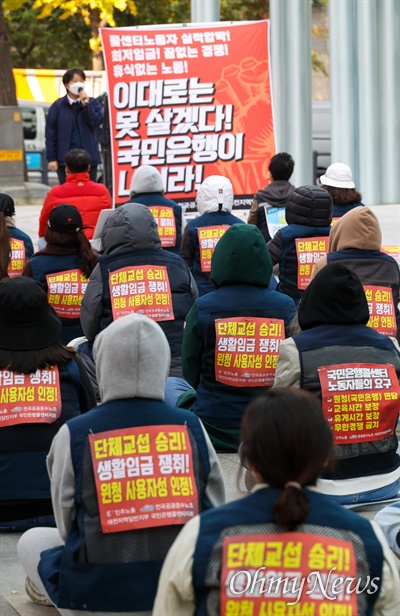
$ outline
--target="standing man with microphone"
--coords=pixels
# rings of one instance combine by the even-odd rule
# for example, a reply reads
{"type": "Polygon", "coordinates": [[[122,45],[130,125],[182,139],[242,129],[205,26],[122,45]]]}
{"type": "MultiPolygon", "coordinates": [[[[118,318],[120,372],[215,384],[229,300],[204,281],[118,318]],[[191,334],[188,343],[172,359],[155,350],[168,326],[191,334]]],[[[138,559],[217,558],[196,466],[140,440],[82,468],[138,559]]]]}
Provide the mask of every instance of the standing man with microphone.
{"type": "Polygon", "coordinates": [[[46,157],[51,171],[56,171],[60,185],[66,181],[65,155],[72,149],[83,149],[90,155],[90,179],[96,182],[97,174],[97,166],[101,161],[96,131],[103,122],[103,108],[98,99],[89,97],[85,90],[85,74],[80,68],[70,68],[64,75],[62,80],[67,92],[66,96],[55,101],[51,106],[48,113],[46,124],[46,157]]]}

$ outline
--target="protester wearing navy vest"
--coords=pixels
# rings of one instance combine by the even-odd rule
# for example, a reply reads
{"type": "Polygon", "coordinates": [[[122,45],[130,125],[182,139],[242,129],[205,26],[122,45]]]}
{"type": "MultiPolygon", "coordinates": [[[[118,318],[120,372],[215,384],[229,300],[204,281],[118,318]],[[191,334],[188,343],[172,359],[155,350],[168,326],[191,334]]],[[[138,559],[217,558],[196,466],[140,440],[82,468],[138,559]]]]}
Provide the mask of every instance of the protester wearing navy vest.
{"type": "Polygon", "coordinates": [[[364,206],[353,209],[335,223],[330,234],[329,251],[326,257],[321,258],[315,265],[312,276],[313,278],[327,263],[340,262],[356,272],[363,284],[390,288],[393,299],[393,312],[391,316],[395,318],[397,325],[397,340],[400,341],[400,313],[398,306],[400,291],[400,273],[399,266],[393,257],[381,251],[382,236],[380,226],[377,217],[370,208],[364,206]]]}
{"type": "MultiPolygon", "coordinates": [[[[400,375],[400,353],[396,339],[381,334],[366,325],[369,319],[368,305],[361,282],[357,275],[342,263],[332,263],[323,268],[311,282],[304,294],[298,309],[298,321],[302,332],[282,342],[277,367],[274,386],[290,386],[305,388],[321,400],[322,396],[318,367],[346,364],[393,365],[398,379],[400,375]]],[[[351,443],[335,444],[336,460],[335,468],[324,473],[319,485],[320,490],[343,504],[377,501],[397,495],[400,488],[400,458],[397,452],[398,443],[395,431],[385,433],[380,436],[373,434],[370,441],[357,441],[355,432],[351,443]]],[[[396,426],[400,404],[395,409],[382,411],[381,416],[389,414],[396,426]]]]}
{"type": "Polygon", "coordinates": [[[327,168],[324,175],[321,176],[319,180],[322,187],[329,192],[333,201],[333,218],[339,218],[356,207],[363,206],[361,194],[356,190],[354,181],[353,181],[351,168],[347,165],[343,163],[334,163],[327,168]]]}
{"type": "Polygon", "coordinates": [[[25,258],[28,259],[33,255],[34,251],[32,240],[27,234],[15,226],[15,206],[14,201],[11,196],[1,193],[0,196],[0,211],[5,215],[6,223],[10,237],[21,241],[24,243],[25,251],[25,258]]]}
{"type": "MultiPolygon", "coordinates": [[[[85,420],[68,422],[54,441],[48,459],[57,529],[34,529],[22,537],[18,549],[21,562],[29,578],[41,593],[48,595],[61,614],[131,614],[150,615],[164,558],[182,527],[181,523],[169,524],[167,515],[163,524],[127,529],[122,532],[103,533],[93,467],[90,454],[89,435],[132,428],[143,428],[143,436],[152,426],[159,426],[164,435],[169,427],[187,426],[193,457],[194,481],[197,487],[199,512],[224,503],[224,487],[219,462],[201,422],[192,413],[169,406],[164,401],[164,388],[169,369],[170,351],[165,335],[155,322],[140,314],[133,314],[121,318],[99,335],[93,347],[102,402],[85,420]]],[[[154,511],[155,507],[146,507],[148,500],[140,496],[129,498],[136,512],[154,511]]],[[[150,475],[144,471],[129,476],[138,478],[150,475]]],[[[172,494],[169,490],[164,502],[168,503],[172,494]]],[[[178,477],[178,469],[167,478],[178,477]]],[[[155,475],[157,457],[153,455],[155,475]]]]}
{"type": "Polygon", "coordinates": [[[302,238],[324,237],[329,235],[332,216],[332,199],[327,191],[319,187],[313,186],[302,186],[297,188],[289,195],[285,213],[287,226],[277,231],[273,239],[268,242],[268,246],[271,256],[273,265],[279,263],[279,282],[277,290],[290,296],[298,303],[303,293],[298,287],[298,265],[295,239],[302,238]]]}
{"type": "Polygon", "coordinates": [[[192,271],[198,287],[200,297],[215,289],[210,281],[210,271],[203,271],[199,240],[199,229],[206,227],[218,228],[224,225],[243,224],[243,221],[232,214],[233,200],[234,196],[232,185],[228,178],[221,176],[210,176],[201,185],[197,192],[196,203],[200,216],[188,222],[183,235],[181,251],[181,256],[192,271]]]}
{"type": "MultiPolygon", "coordinates": [[[[173,246],[165,246],[165,250],[179,254],[182,240],[182,231],[185,221],[181,206],[174,201],[164,197],[164,187],[162,177],[159,171],[154,167],[150,165],[141,165],[135,172],[132,178],[130,190],[130,199],[127,203],[140,203],[150,207],[155,206],[172,209],[175,223],[175,242],[173,246]]],[[[161,240],[163,241],[163,232],[161,229],[161,240]]],[[[168,239],[169,235],[164,237],[168,239]]]]}
{"type": "Polygon", "coordinates": [[[182,530],[169,552],[162,569],[152,616],[213,616],[219,614],[249,615],[263,614],[267,616],[313,614],[357,614],[364,616],[397,616],[400,597],[400,584],[395,559],[378,525],[334,503],[315,489],[316,480],[331,456],[332,438],[330,430],[322,415],[320,403],[307,392],[284,388],[270,391],[249,406],[242,424],[243,454],[257,481],[252,494],[194,518],[182,530]],[[328,556],[343,549],[349,556],[348,565],[340,564],[340,557],[333,562],[328,556]]]}
{"type": "MultiPolygon", "coordinates": [[[[70,205],[62,204],[52,210],[49,217],[45,236],[46,244],[45,248],[35,254],[31,260],[26,263],[22,275],[31,277],[42,285],[46,293],[49,293],[46,276],[50,274],[61,274],[75,269],[73,277],[79,279],[73,288],[74,294],[63,291],[63,301],[70,303],[71,309],[78,312],[78,316],[74,318],[64,317],[65,309],[65,304],[62,303],[60,316],[62,325],[60,340],[66,345],[73,339],[84,335],[80,324],[79,309],[79,304],[71,304],[74,300],[78,301],[80,294],[84,292],[87,283],[80,284],[81,274],[88,279],[97,262],[97,258],[93,252],[89,242],[84,234],[82,218],[76,207],[70,205]]],[[[48,297],[50,303],[54,301],[58,292],[56,288],[48,297]]],[[[60,304],[52,304],[57,313],[60,304]]],[[[71,287],[68,283],[66,288],[71,287]]]]}
{"type": "MultiPolygon", "coordinates": [[[[263,317],[283,320],[287,328],[297,312],[292,299],[268,288],[272,270],[271,259],[263,235],[254,225],[232,225],[218,242],[212,258],[211,275],[215,290],[198,299],[186,319],[182,348],[182,361],[184,377],[197,394],[191,410],[201,418],[217,450],[237,451],[239,443],[240,427],[241,420],[248,403],[265,388],[265,383],[258,386],[236,386],[221,382],[217,379],[215,367],[216,349],[216,338],[215,323],[216,319],[234,317],[263,317]]],[[[170,378],[167,385],[169,397],[173,383],[170,378]]]]}
{"type": "Polygon", "coordinates": [[[196,285],[188,268],[180,256],[162,249],[156,222],[147,206],[137,203],[134,208],[129,204],[120,207],[112,213],[105,223],[101,237],[103,253],[90,279],[81,307],[81,322],[84,333],[89,341],[93,342],[97,334],[108,326],[113,321],[109,283],[109,273],[125,267],[147,265],[166,266],[171,290],[174,320],[159,322],[170,344],[172,357],[171,374],[175,376],[181,376],[181,348],[184,320],[198,294],[196,285]]]}
{"type": "Polygon", "coordinates": [[[21,277],[3,280],[0,284],[0,374],[2,399],[0,433],[0,530],[17,531],[25,530],[38,524],[54,526],[50,496],[50,485],[45,462],[53,437],[66,421],[90,409],[95,402],[93,392],[85,374],[77,364],[74,351],[63,346],[58,340],[61,329],[60,320],[47,302],[45,293],[33,280],[21,277]],[[61,410],[57,418],[52,412],[50,395],[40,402],[33,392],[32,383],[41,381],[41,371],[55,366],[59,372],[60,390],[52,398],[61,400],[61,410]],[[28,384],[21,382],[21,375],[29,375],[28,384]],[[40,403],[41,417],[37,416],[38,406],[40,403]],[[47,412],[46,423],[40,418],[47,412]]]}

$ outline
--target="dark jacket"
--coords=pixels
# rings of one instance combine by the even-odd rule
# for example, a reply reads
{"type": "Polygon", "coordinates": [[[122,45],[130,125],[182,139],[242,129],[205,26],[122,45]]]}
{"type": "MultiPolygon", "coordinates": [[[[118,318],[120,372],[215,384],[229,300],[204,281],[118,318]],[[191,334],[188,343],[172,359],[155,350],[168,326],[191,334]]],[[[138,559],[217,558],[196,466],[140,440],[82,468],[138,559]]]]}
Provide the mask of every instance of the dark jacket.
{"type": "Polygon", "coordinates": [[[339,218],[343,216],[345,214],[359,206],[364,206],[364,204],[360,202],[356,202],[358,203],[346,204],[347,205],[333,203],[333,210],[332,217],[335,218],[339,218]]]}
{"type": "MultiPolygon", "coordinates": [[[[45,136],[46,142],[46,158],[48,162],[57,161],[60,166],[65,165],[65,157],[67,153],[71,148],[71,136],[73,128],[74,118],[73,112],[66,95],[53,103],[50,108],[47,116],[45,136]]],[[[96,133],[96,129],[103,123],[103,110],[100,102],[96,99],[91,97],[88,104],[84,106],[79,102],[74,105],[78,105],[77,120],[77,126],[80,134],[81,148],[85,150],[90,156],[90,162],[91,166],[98,165],[101,161],[96,133]]]]}

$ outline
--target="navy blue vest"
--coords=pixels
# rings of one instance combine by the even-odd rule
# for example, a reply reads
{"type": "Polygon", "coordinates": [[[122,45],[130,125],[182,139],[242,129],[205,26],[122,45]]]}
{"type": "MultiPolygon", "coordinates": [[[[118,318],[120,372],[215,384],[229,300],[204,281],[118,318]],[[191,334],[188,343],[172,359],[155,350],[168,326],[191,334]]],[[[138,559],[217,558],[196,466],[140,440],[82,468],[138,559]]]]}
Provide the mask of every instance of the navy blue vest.
{"type": "Polygon", "coordinates": [[[10,237],[24,242],[26,259],[30,259],[34,252],[33,244],[31,238],[25,233],[19,229],[15,227],[8,227],[8,232],[9,230],[10,237]]]}
{"type": "Polygon", "coordinates": [[[292,297],[296,303],[298,303],[304,291],[298,289],[297,279],[298,273],[298,268],[295,239],[299,238],[320,237],[329,235],[331,227],[312,227],[294,224],[291,224],[281,229],[282,241],[281,255],[279,262],[279,281],[278,290],[292,297]]]}
{"type": "Polygon", "coordinates": [[[209,280],[211,273],[202,271],[201,266],[200,251],[199,246],[198,233],[197,229],[203,227],[228,225],[239,224],[243,224],[243,221],[232,214],[228,212],[221,211],[219,212],[213,212],[204,214],[192,220],[188,221],[187,227],[190,238],[193,245],[195,254],[192,267],[192,272],[198,287],[200,297],[216,289],[209,280]]]}
{"type": "Polygon", "coordinates": [[[240,428],[241,420],[248,403],[262,391],[264,387],[233,387],[216,381],[214,368],[216,335],[215,334],[215,319],[236,316],[250,316],[283,319],[287,327],[295,314],[295,308],[292,300],[275,291],[270,291],[266,288],[242,284],[224,286],[217,290],[197,300],[198,323],[203,344],[202,369],[195,403],[192,409],[198,416],[213,425],[223,428],[240,428]]]}
{"type": "Polygon", "coordinates": [[[145,193],[131,198],[125,205],[129,203],[140,203],[149,206],[156,206],[173,207],[176,229],[176,242],[174,246],[165,248],[163,249],[179,255],[182,241],[182,207],[173,201],[164,197],[161,193],[145,193]]]}
{"type": "MultiPolygon", "coordinates": [[[[220,613],[219,602],[223,538],[230,535],[246,535],[265,534],[267,542],[269,534],[286,532],[274,522],[273,505],[280,493],[280,489],[272,488],[261,489],[246,497],[201,515],[199,533],[195,550],[192,569],[193,583],[196,601],[195,616],[207,616],[220,613]]],[[[354,549],[357,569],[356,580],[362,578],[361,590],[365,587],[367,575],[374,579],[378,590],[375,594],[362,593],[357,596],[359,615],[371,616],[380,591],[383,567],[383,553],[381,545],[376,537],[370,522],[334,503],[330,498],[318,493],[306,490],[310,503],[310,511],[304,521],[295,532],[319,535],[352,542],[354,549]]],[[[280,576],[276,571],[274,578],[280,576]]]]}
{"type": "Polygon", "coordinates": [[[166,336],[170,345],[172,357],[180,357],[183,332],[184,320],[192,305],[192,297],[190,291],[191,278],[189,270],[184,262],[179,256],[161,249],[150,249],[119,253],[113,253],[109,255],[100,257],[99,261],[102,275],[103,293],[103,313],[100,325],[100,332],[112,322],[112,311],[109,284],[109,273],[122,268],[130,266],[151,265],[166,266],[171,289],[174,317],[174,321],[160,321],[159,324],[166,336]]]}
{"type": "Polygon", "coordinates": [[[341,217],[348,212],[357,207],[365,205],[363,203],[359,202],[360,203],[346,204],[348,205],[333,204],[333,208],[332,217],[335,218],[341,217]]]}
{"type": "MultiPolygon", "coordinates": [[[[395,367],[398,377],[400,377],[400,355],[390,339],[363,325],[322,325],[305,331],[292,337],[300,355],[301,377],[300,387],[309,391],[321,400],[321,390],[317,367],[346,363],[391,364],[395,367]]],[[[324,478],[344,479],[391,472],[400,466],[400,458],[396,452],[398,444],[396,434],[377,441],[339,445],[335,446],[336,463],[333,470],[325,473],[324,478]]]]}
{"type": "MultiPolygon", "coordinates": [[[[70,270],[78,268],[78,254],[66,255],[50,255],[39,255],[31,259],[32,275],[33,279],[42,284],[47,295],[48,287],[46,281],[46,275],[70,270]]],[[[79,318],[74,319],[60,318],[62,325],[62,330],[60,335],[60,339],[63,344],[67,344],[73,339],[84,335],[83,331],[81,327],[79,318]]]]}
{"type": "Polygon", "coordinates": [[[53,438],[64,423],[74,417],[80,415],[80,378],[79,369],[75,361],[59,366],[62,407],[61,416],[52,424],[40,423],[29,423],[6,427],[0,427],[0,488],[1,500],[50,499],[50,484],[46,466],[46,457],[49,451],[53,438]]]}
{"type": "Polygon", "coordinates": [[[164,558],[182,526],[176,525],[105,534],[100,532],[98,505],[93,470],[89,458],[88,434],[132,427],[162,425],[187,425],[192,445],[196,481],[199,495],[199,510],[204,511],[213,507],[205,494],[210,468],[207,445],[200,422],[192,413],[168,406],[164,402],[138,398],[111,401],[101,405],[76,421],[68,423],[71,436],[71,452],[76,484],[75,497],[77,515],[71,527],[65,546],[42,552],[39,573],[48,593],[57,606],[77,610],[128,612],[151,611],[164,558]]]}

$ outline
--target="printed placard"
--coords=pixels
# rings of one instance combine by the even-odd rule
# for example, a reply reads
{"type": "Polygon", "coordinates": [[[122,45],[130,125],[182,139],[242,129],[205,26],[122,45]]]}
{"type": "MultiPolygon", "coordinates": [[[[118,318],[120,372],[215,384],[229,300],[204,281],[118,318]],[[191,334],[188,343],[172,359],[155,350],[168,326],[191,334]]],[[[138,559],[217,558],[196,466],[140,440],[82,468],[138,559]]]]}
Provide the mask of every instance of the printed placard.
{"type": "Polygon", "coordinates": [[[158,425],[121,429],[89,435],[92,461],[95,478],[101,525],[104,534],[151,527],[184,524],[198,513],[198,493],[194,475],[192,449],[186,425],[158,425]]]}
{"type": "Polygon", "coordinates": [[[248,615],[252,616],[303,615],[332,615],[358,616],[357,596],[354,591],[357,574],[357,566],[353,545],[348,541],[315,534],[291,532],[278,534],[257,534],[228,536],[223,539],[221,580],[220,587],[220,616],[233,616],[248,615]]]}
{"type": "Polygon", "coordinates": [[[176,224],[173,207],[160,206],[154,205],[156,206],[149,206],[149,208],[158,225],[158,231],[161,241],[162,248],[175,247],[177,237],[176,230],[176,224]]]}
{"type": "Polygon", "coordinates": [[[381,246],[381,251],[391,256],[395,259],[399,259],[400,257],[400,246],[381,246]]]}
{"type": "Polygon", "coordinates": [[[215,248],[215,247],[219,240],[229,227],[229,225],[221,225],[217,226],[201,227],[197,228],[198,234],[201,269],[202,272],[211,272],[211,261],[215,248]]]}
{"type": "Polygon", "coordinates": [[[323,412],[332,430],[335,444],[343,444],[381,440],[392,435],[395,429],[399,408],[400,387],[394,366],[389,364],[339,364],[328,366],[319,367],[318,371],[321,387],[323,412]]]}
{"type": "Polygon", "coordinates": [[[367,300],[370,316],[370,318],[367,324],[370,327],[377,330],[381,334],[389,336],[396,337],[397,333],[397,325],[392,291],[390,287],[369,285],[363,285],[367,300]]]}
{"type": "Polygon", "coordinates": [[[310,282],[315,263],[321,258],[326,256],[328,252],[329,242],[329,236],[322,236],[324,237],[304,238],[299,238],[295,240],[298,269],[297,284],[299,290],[305,290],[308,286],[310,282]]]}
{"type": "Polygon", "coordinates": [[[277,231],[287,226],[286,217],[286,208],[272,207],[267,203],[264,207],[269,233],[272,239],[277,232],[277,231]]]}
{"type": "Polygon", "coordinates": [[[174,320],[171,289],[166,266],[130,266],[109,273],[109,284],[113,317],[114,320],[135,312],[142,314],[156,321],[163,321],[174,320]]]}
{"type": "Polygon", "coordinates": [[[0,370],[0,428],[19,424],[32,423],[53,423],[60,417],[62,405],[58,366],[37,371],[29,374],[22,374],[6,370],[0,370]]]}
{"type": "Polygon", "coordinates": [[[7,271],[10,278],[20,276],[22,273],[25,264],[26,256],[25,246],[23,241],[14,238],[10,238],[10,259],[7,271]]]}
{"type": "Polygon", "coordinates": [[[216,341],[215,350],[215,377],[218,382],[235,387],[260,387],[273,385],[281,340],[285,338],[284,320],[255,317],[230,317],[223,319],[216,319],[215,324],[216,341]]]}
{"type": "Polygon", "coordinates": [[[46,275],[46,281],[48,289],[48,303],[52,306],[59,317],[66,318],[75,319],[80,317],[80,308],[87,286],[89,280],[80,269],[73,269],[46,275]]]}

